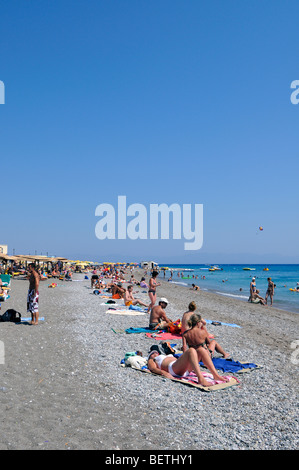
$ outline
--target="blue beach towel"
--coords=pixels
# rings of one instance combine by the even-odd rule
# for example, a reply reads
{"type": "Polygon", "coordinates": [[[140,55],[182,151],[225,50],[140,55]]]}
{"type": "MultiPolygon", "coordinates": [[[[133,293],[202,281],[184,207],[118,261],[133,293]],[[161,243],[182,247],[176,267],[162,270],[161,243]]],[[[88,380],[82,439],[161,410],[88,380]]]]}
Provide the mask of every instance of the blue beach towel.
{"type": "MultiPolygon", "coordinates": [[[[253,369],[258,367],[256,364],[252,363],[242,363],[238,361],[235,361],[232,359],[227,358],[227,359],[219,357],[220,358],[213,358],[212,360],[214,365],[217,370],[222,370],[220,371],[225,372],[236,373],[244,369],[253,369]]],[[[203,362],[198,363],[202,366],[204,366],[203,362]]]]}
{"type": "MultiPolygon", "coordinates": [[[[28,322],[32,320],[32,318],[30,317],[22,317],[21,320],[21,322],[28,322]]],[[[40,317],[39,320],[40,321],[44,321],[44,317],[40,317]]]]}
{"type": "Polygon", "coordinates": [[[144,312],[145,310],[138,306],[130,305],[129,308],[129,310],[134,310],[144,312]]]}
{"type": "MultiPolygon", "coordinates": [[[[216,369],[221,371],[225,373],[237,373],[243,370],[259,368],[260,366],[257,365],[253,363],[242,363],[229,358],[213,357],[212,361],[216,369]]],[[[199,362],[200,367],[205,367],[204,363],[203,362],[199,362]]],[[[175,354],[174,356],[178,358],[182,354],[175,354]]]]}
{"type": "Polygon", "coordinates": [[[136,333],[141,333],[145,332],[146,333],[150,331],[152,331],[149,327],[141,328],[136,328],[132,327],[125,330],[125,332],[129,334],[136,333]]]}

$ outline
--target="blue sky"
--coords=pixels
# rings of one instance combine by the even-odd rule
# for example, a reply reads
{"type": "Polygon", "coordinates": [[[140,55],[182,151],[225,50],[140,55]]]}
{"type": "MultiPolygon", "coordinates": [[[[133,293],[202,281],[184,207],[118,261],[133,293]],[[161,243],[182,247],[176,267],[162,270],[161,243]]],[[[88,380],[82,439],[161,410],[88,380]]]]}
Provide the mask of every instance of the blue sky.
{"type": "Polygon", "coordinates": [[[291,81],[299,80],[298,5],[297,0],[201,1],[152,0],[26,1],[9,0],[1,3],[0,28],[0,79],[5,85],[5,104],[0,106],[0,148],[2,193],[0,243],[8,244],[10,253],[45,253],[73,258],[116,261],[150,259],[165,263],[176,262],[238,262],[242,263],[299,262],[298,171],[298,140],[299,106],[291,103],[291,81]],[[95,208],[102,203],[110,203],[116,207],[118,195],[126,195],[128,204],[204,204],[203,248],[196,252],[184,251],[184,240],[98,240],[95,235],[95,208]],[[263,233],[257,232],[260,225],[264,227],[263,233]]]}

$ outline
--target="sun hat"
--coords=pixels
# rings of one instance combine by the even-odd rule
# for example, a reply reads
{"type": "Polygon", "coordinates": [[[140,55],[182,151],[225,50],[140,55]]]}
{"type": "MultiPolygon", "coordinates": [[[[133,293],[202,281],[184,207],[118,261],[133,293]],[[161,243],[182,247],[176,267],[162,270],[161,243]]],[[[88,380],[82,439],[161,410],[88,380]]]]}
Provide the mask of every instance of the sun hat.
{"type": "Polygon", "coordinates": [[[160,300],[160,302],[162,302],[166,304],[167,305],[168,304],[168,300],[165,298],[163,296],[160,300]]]}

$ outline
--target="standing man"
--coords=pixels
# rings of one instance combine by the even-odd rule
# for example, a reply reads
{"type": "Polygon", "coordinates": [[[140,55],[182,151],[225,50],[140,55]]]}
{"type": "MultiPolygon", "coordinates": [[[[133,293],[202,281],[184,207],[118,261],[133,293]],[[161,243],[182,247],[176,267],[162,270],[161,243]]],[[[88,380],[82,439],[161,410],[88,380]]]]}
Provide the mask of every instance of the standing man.
{"type": "Polygon", "coordinates": [[[39,293],[38,291],[40,278],[38,272],[37,272],[33,263],[28,264],[29,278],[29,286],[27,302],[27,312],[31,312],[31,319],[32,317],[31,324],[33,325],[37,325],[39,316],[39,308],[38,304],[39,298],[39,293]]]}
{"type": "Polygon", "coordinates": [[[271,306],[273,305],[273,301],[274,291],[275,286],[270,276],[267,280],[268,280],[268,287],[266,292],[265,301],[265,302],[267,306],[267,301],[269,295],[270,297],[271,302],[271,306]]]}

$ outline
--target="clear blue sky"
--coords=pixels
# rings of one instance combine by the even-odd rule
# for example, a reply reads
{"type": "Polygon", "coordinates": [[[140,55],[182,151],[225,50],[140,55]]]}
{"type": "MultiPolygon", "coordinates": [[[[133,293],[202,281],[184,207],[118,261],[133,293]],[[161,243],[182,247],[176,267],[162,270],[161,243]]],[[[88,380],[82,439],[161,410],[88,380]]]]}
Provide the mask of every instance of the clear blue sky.
{"type": "Polygon", "coordinates": [[[241,262],[299,262],[299,225],[298,208],[299,106],[290,103],[291,81],[299,80],[298,1],[270,0],[222,0],[200,1],[154,0],[22,1],[6,0],[1,3],[0,22],[0,79],[5,83],[5,104],[0,106],[1,209],[0,242],[8,244],[10,253],[46,253],[75,258],[113,261],[151,259],[161,262],[241,262]],[[183,240],[111,240],[99,241],[95,235],[95,207],[102,203],[116,204],[118,195],[127,195],[128,204],[141,203],[148,207],[152,203],[204,204],[204,247],[196,252],[184,252],[183,240]],[[258,225],[263,225],[265,231],[258,233],[258,225]]]}

